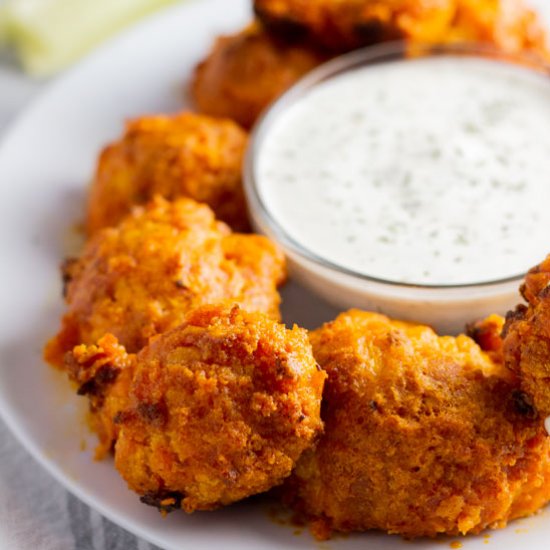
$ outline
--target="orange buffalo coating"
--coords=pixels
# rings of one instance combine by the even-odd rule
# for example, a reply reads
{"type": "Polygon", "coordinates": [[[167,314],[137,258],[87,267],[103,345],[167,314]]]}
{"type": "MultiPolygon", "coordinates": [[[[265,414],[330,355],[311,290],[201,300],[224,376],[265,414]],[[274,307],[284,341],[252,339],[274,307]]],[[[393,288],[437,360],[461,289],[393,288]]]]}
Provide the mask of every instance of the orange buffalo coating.
{"type": "Polygon", "coordinates": [[[230,118],[247,128],[251,127],[262,111],[274,100],[306,73],[324,61],[326,57],[312,49],[282,42],[272,38],[258,25],[251,25],[236,35],[219,37],[213,47],[207,58],[197,67],[191,89],[195,103],[201,112],[211,115],[230,118]]]}
{"type": "Polygon", "coordinates": [[[239,303],[246,309],[263,312],[278,320],[280,315],[278,307],[280,300],[277,288],[285,279],[285,261],[279,249],[264,236],[233,234],[225,224],[217,221],[209,207],[188,199],[180,199],[172,203],[159,197],[145,207],[139,207],[117,227],[101,230],[89,240],[80,258],[65,267],[67,312],[63,319],[61,331],[47,346],[46,357],[53,364],[62,365],[64,354],[80,343],[93,344],[105,334],[112,333],[130,353],[138,352],[154,336],[178,325],[189,310],[200,305],[226,300],[239,303]]]}
{"type": "Polygon", "coordinates": [[[527,3],[522,0],[454,0],[455,6],[455,13],[453,22],[442,40],[446,42],[471,42],[491,45],[507,53],[513,54],[530,53],[550,60],[550,52],[546,27],[536,12],[529,8],[527,3]]]}
{"type": "Polygon", "coordinates": [[[418,43],[436,43],[469,42],[490,44],[509,53],[532,51],[548,55],[545,32],[535,13],[527,8],[523,0],[321,0],[313,2],[308,0],[255,0],[254,5],[257,16],[270,31],[281,36],[300,37],[304,40],[318,44],[337,52],[341,52],[388,40],[403,39],[418,43]]]}
{"type": "Polygon", "coordinates": [[[318,45],[338,53],[393,39],[408,38],[425,41],[431,37],[438,36],[448,27],[453,17],[453,0],[320,0],[313,2],[306,0],[254,0],[255,13],[269,31],[282,37],[289,37],[318,45]]]}
{"type": "Polygon", "coordinates": [[[113,335],[106,335],[95,345],[88,346],[84,345],[76,346],[73,351],[66,354],[65,359],[65,367],[71,381],[77,384],[79,395],[88,397],[90,410],[89,419],[91,429],[98,434],[99,444],[96,450],[96,458],[101,459],[114,449],[114,444],[118,436],[119,427],[115,420],[121,412],[128,407],[130,388],[133,372],[133,366],[131,358],[113,335]]]}
{"type": "Polygon", "coordinates": [[[520,376],[522,390],[531,397],[534,407],[543,418],[550,415],[550,255],[545,261],[530,271],[521,290],[528,305],[521,305],[513,312],[508,315],[504,333],[504,356],[506,365],[520,376]]]}
{"type": "Polygon", "coordinates": [[[379,314],[350,311],[311,334],[314,356],[328,375],[323,404],[324,435],[316,448],[304,453],[287,488],[296,507],[313,521],[313,532],[322,539],[331,532],[376,529],[411,537],[476,533],[490,527],[503,527],[507,521],[534,513],[550,500],[550,441],[540,420],[522,392],[514,375],[501,364],[493,362],[469,337],[438,337],[430,328],[393,321],[379,314]]]}
{"type": "Polygon", "coordinates": [[[214,210],[218,218],[237,229],[248,229],[247,215],[242,185],[242,165],[244,152],[247,144],[247,134],[232,121],[216,119],[189,113],[184,113],[172,116],[147,116],[128,122],[123,136],[102,151],[90,191],[87,215],[87,230],[90,235],[103,227],[116,225],[137,204],[143,204],[158,194],[172,201],[179,197],[188,197],[200,202],[205,202],[214,210]]]}
{"type": "Polygon", "coordinates": [[[504,327],[505,319],[499,315],[493,314],[486,318],[470,324],[467,328],[468,335],[478,344],[481,349],[489,355],[493,362],[502,364],[504,363],[502,334],[504,327]]]}
{"type": "MultiPolygon", "coordinates": [[[[187,512],[213,509],[267,490],[283,481],[290,473],[303,451],[311,446],[321,431],[320,402],[326,374],[319,369],[313,357],[306,331],[296,327],[290,330],[259,313],[248,313],[235,306],[214,306],[203,307],[189,313],[177,328],[160,336],[136,356],[128,356],[108,338],[92,349],[77,348],[70,360],[76,377],[92,387],[108,356],[112,365],[123,365],[119,377],[127,370],[131,379],[128,400],[114,415],[118,438],[115,448],[115,465],[131,488],[141,496],[143,502],[156,506],[163,511],[182,508],[187,512]],[[99,369],[89,356],[98,357],[99,369]]],[[[103,383],[103,401],[109,404],[111,388],[103,383]]]]}

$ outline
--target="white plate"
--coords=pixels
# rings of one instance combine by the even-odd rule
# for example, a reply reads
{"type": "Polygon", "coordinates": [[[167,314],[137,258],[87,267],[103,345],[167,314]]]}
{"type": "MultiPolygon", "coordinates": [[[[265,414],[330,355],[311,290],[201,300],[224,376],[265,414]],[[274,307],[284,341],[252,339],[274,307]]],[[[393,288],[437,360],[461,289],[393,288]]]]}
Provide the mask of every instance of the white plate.
{"type": "MultiPolygon", "coordinates": [[[[305,531],[298,537],[291,526],[279,526],[269,519],[263,501],[256,500],[213,513],[192,515],[172,514],[165,520],[153,509],[140,504],[135,495],[129,492],[109,461],[93,462],[92,451],[95,441],[83,424],[84,401],[72,395],[63,377],[45,365],[41,358],[42,343],[56,331],[62,310],[58,264],[63,256],[71,224],[80,217],[85,187],[102,144],[120,134],[123,119],[147,112],[174,111],[182,107],[183,83],[197,61],[204,55],[215,35],[240,28],[250,16],[249,0],[209,0],[178,6],[146,21],[99,51],[56,84],[19,120],[0,147],[0,240],[2,255],[0,274],[0,413],[27,450],[66,488],[108,518],[141,537],[166,549],[262,549],[320,547],[305,531]],[[82,440],[87,441],[86,451],[81,450],[82,440]]],[[[491,533],[489,548],[512,549],[522,545],[532,550],[549,548],[550,520],[543,515],[512,524],[507,530],[491,533]]],[[[294,284],[285,289],[285,318],[310,328],[332,317],[334,312],[294,284]]],[[[367,534],[335,539],[320,546],[335,549],[373,548],[380,549],[411,547],[399,538],[379,534],[367,534]]],[[[462,541],[465,549],[487,549],[485,537],[468,537],[462,541]]],[[[440,548],[442,541],[415,541],[417,549],[440,548]]]]}

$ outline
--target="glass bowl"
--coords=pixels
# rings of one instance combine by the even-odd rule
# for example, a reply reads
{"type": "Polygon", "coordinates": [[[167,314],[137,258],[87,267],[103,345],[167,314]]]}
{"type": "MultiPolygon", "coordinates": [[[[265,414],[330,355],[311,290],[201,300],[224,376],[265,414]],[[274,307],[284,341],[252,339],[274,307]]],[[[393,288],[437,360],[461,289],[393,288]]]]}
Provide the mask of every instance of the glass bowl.
{"type": "Polygon", "coordinates": [[[505,54],[494,49],[464,44],[446,45],[416,45],[412,47],[402,42],[395,42],[370,47],[339,57],[315,69],[295,85],[268,108],[253,130],[245,161],[244,174],[245,191],[254,228],[272,239],[280,245],[288,258],[291,275],[331,304],[342,309],[357,308],[384,313],[393,318],[430,325],[442,334],[456,334],[464,331],[467,324],[493,313],[504,314],[515,306],[521,299],[518,290],[524,274],[488,282],[468,284],[428,285],[400,283],[369,276],[334,263],[316,254],[296,241],[275,219],[260,192],[258,182],[258,159],[265,137],[281,114],[314,87],[347,72],[372,65],[414,58],[445,55],[479,57],[519,64],[550,76],[550,67],[534,56],[505,54]]]}

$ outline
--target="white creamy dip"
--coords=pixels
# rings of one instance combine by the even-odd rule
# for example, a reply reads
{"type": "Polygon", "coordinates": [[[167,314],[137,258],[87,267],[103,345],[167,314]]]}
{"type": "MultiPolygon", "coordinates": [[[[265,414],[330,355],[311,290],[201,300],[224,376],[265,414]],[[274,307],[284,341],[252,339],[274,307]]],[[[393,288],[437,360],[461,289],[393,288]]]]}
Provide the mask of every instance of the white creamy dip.
{"type": "Polygon", "coordinates": [[[492,281],[520,275],[550,253],[550,77],[498,61],[454,56],[445,56],[381,64],[358,69],[316,86],[281,114],[267,131],[259,153],[256,175],[261,200],[289,236],[308,250],[336,264],[368,276],[396,282],[430,285],[466,284],[492,281]]]}

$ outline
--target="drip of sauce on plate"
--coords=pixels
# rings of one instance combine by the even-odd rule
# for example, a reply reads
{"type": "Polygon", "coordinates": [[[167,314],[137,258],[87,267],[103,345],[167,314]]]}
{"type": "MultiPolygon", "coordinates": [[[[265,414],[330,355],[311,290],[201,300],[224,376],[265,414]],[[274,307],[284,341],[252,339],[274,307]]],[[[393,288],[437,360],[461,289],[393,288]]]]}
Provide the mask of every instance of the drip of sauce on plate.
{"type": "Polygon", "coordinates": [[[392,62],[357,69],[315,86],[278,116],[264,138],[256,172],[260,196],[273,217],[296,243],[328,261],[364,275],[392,282],[426,285],[456,285],[489,282],[521,275],[550,251],[550,216],[546,215],[550,201],[550,79],[542,73],[495,60],[447,55],[438,57],[392,62]]]}

